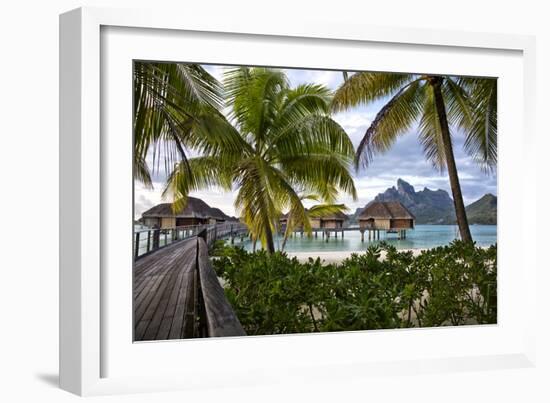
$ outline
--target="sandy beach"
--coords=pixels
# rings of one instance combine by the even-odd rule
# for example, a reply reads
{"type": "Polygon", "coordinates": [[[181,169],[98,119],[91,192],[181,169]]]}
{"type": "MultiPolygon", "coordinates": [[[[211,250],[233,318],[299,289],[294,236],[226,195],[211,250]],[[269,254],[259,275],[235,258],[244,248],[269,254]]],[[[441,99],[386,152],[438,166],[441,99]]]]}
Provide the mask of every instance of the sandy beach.
{"type": "MultiPolygon", "coordinates": [[[[290,257],[295,257],[301,262],[307,262],[310,257],[314,258],[319,257],[323,262],[328,264],[335,263],[341,263],[345,259],[349,257],[354,253],[359,254],[365,253],[365,250],[359,250],[355,251],[330,251],[308,252],[289,252],[288,255],[290,257]]],[[[403,249],[402,251],[412,251],[414,256],[419,255],[424,249],[403,249]]],[[[384,259],[386,252],[382,251],[381,254],[381,258],[384,259]]]]}

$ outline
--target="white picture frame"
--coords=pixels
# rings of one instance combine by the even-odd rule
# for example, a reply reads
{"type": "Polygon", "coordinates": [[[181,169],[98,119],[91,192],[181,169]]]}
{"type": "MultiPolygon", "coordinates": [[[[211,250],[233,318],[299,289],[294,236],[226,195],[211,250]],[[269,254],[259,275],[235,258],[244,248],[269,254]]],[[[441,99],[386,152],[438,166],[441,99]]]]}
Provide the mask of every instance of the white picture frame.
{"type": "MultiPolygon", "coordinates": [[[[529,230],[525,224],[516,227],[517,234],[500,221],[514,208],[521,217],[527,217],[536,198],[535,172],[533,114],[535,84],[534,39],[528,36],[374,27],[303,20],[301,24],[227,19],[181,19],[177,14],[147,10],[120,10],[97,8],[82,8],[60,15],[60,382],[62,388],[80,395],[108,394],[278,382],[292,382],[295,376],[312,379],[357,377],[383,373],[393,375],[408,373],[529,367],[535,364],[534,319],[527,315],[534,310],[537,269],[536,252],[528,253],[526,241],[529,230]],[[396,61],[400,52],[422,53],[429,61],[433,51],[445,56],[432,62],[434,70],[464,74],[456,60],[484,58],[477,68],[465,67],[474,75],[489,75],[498,70],[515,99],[508,104],[499,90],[499,157],[499,242],[504,247],[499,248],[499,324],[495,326],[386,331],[351,332],[338,334],[235,338],[212,340],[132,344],[125,311],[128,306],[125,266],[132,260],[127,248],[130,239],[116,238],[124,232],[127,214],[117,219],[107,213],[128,205],[128,161],[122,158],[120,171],[112,172],[111,148],[124,149],[128,144],[131,104],[116,104],[131,85],[127,61],[137,57],[132,37],[141,36],[140,54],[158,60],[199,61],[212,63],[273,65],[273,53],[285,45],[295,58],[295,65],[288,59],[278,64],[290,67],[357,68],[352,61],[321,60],[299,63],[299,48],[306,54],[311,47],[379,51],[396,61]],[[233,59],[223,54],[206,59],[208,47],[225,40],[236,53],[233,59]],[[194,52],[193,60],[182,60],[181,53],[172,53],[171,45],[184,40],[194,52]],[[120,143],[101,136],[119,124],[124,135],[120,143]],[[162,371],[134,370],[136,356],[147,366],[162,363],[162,371]],[[397,347],[404,339],[417,344],[419,350],[413,354],[397,347]],[[510,161],[507,151],[515,148],[523,164],[510,161]],[[379,353],[367,347],[355,355],[354,347],[374,345],[379,353]],[[532,190],[514,195],[511,190],[517,186],[532,190]],[[518,297],[513,304],[507,303],[515,286],[518,297]],[[111,269],[113,260],[119,263],[120,274],[111,269]],[[516,132],[515,145],[505,134],[516,132]],[[245,58],[238,44],[251,50],[245,58]],[[115,250],[112,241],[119,241],[124,246],[115,250]],[[519,240],[517,248],[507,248],[515,239],[519,240]],[[121,297],[113,299],[115,284],[121,297]],[[506,111],[514,113],[514,119],[506,118],[506,111]],[[185,364],[177,357],[186,353],[185,364]],[[508,270],[514,264],[522,270],[508,270]],[[326,354],[314,355],[321,348],[326,354]]],[[[409,60],[411,68],[426,69],[426,60],[409,60]]],[[[401,62],[393,67],[398,70],[404,66],[401,62]]]]}

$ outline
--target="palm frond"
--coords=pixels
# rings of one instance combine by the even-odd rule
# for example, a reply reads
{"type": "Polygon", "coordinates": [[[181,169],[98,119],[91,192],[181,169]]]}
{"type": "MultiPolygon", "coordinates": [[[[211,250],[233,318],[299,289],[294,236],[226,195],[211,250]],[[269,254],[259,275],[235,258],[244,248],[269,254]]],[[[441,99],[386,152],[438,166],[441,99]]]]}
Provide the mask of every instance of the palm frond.
{"type": "Polygon", "coordinates": [[[173,203],[175,212],[185,208],[189,193],[207,188],[215,187],[219,187],[227,190],[231,190],[232,183],[230,171],[233,163],[221,158],[207,156],[203,156],[189,159],[186,164],[182,163],[177,164],[166,180],[166,184],[162,194],[162,198],[170,198],[173,203]]]}
{"type": "Polygon", "coordinates": [[[151,189],[153,188],[152,181],[150,174],[149,168],[148,168],[146,160],[142,158],[137,158],[134,163],[134,177],[142,183],[146,188],[151,189]]]}
{"type": "Polygon", "coordinates": [[[442,92],[446,107],[448,121],[451,127],[460,128],[467,128],[471,126],[473,121],[473,105],[469,96],[465,88],[461,86],[457,80],[452,77],[448,77],[443,81],[442,88],[442,92]]]}
{"type": "Polygon", "coordinates": [[[273,152],[277,154],[290,157],[297,156],[306,156],[311,153],[326,152],[333,152],[343,157],[347,158],[351,161],[354,155],[354,148],[352,143],[344,129],[335,121],[331,117],[323,115],[312,114],[289,123],[284,129],[273,134],[268,148],[266,154],[273,152]]]}
{"type": "Polygon", "coordinates": [[[158,169],[158,162],[163,158],[166,173],[174,163],[186,158],[184,147],[187,141],[192,134],[193,119],[205,110],[218,110],[222,105],[222,96],[223,90],[220,83],[199,65],[169,63],[134,62],[134,120],[133,124],[134,134],[134,170],[137,180],[145,179],[143,169],[138,166],[152,151],[153,159],[152,170],[158,169]]]}
{"type": "Polygon", "coordinates": [[[226,72],[224,76],[224,85],[226,89],[227,100],[232,109],[230,119],[235,122],[237,127],[241,132],[253,135],[260,141],[265,135],[266,127],[272,124],[280,99],[281,90],[288,88],[288,82],[285,75],[281,71],[272,69],[240,67],[226,72]]]}
{"type": "Polygon", "coordinates": [[[422,115],[419,124],[419,140],[423,148],[426,158],[433,166],[433,167],[441,172],[446,168],[445,150],[441,133],[441,128],[435,103],[435,99],[433,89],[431,85],[427,85],[423,87],[424,97],[424,103],[422,111],[422,115]]]}
{"type": "Polygon", "coordinates": [[[467,128],[464,146],[466,153],[472,157],[480,166],[484,171],[491,172],[495,169],[497,162],[497,80],[488,78],[461,78],[460,82],[466,88],[470,95],[473,111],[473,115],[472,124],[467,128]]]}
{"type": "Polygon", "coordinates": [[[367,167],[371,161],[374,154],[386,152],[394,143],[399,136],[407,131],[417,119],[419,113],[421,109],[421,95],[422,81],[418,78],[408,83],[399,90],[381,109],[372,122],[358,146],[355,159],[356,169],[362,164],[367,167]]]}
{"type": "Polygon", "coordinates": [[[308,211],[309,217],[315,218],[319,218],[326,217],[331,215],[340,213],[344,214],[348,209],[345,204],[320,204],[311,207],[308,211]]]}
{"type": "Polygon", "coordinates": [[[349,108],[374,101],[383,98],[391,96],[409,82],[417,78],[416,76],[411,74],[391,73],[363,72],[359,72],[347,78],[335,93],[331,105],[333,111],[337,112],[345,110],[349,108]]]}
{"type": "Polygon", "coordinates": [[[313,191],[327,201],[333,201],[338,195],[338,190],[351,195],[355,200],[357,197],[357,193],[354,182],[349,170],[350,166],[348,161],[337,154],[329,153],[321,153],[319,154],[309,154],[307,158],[293,157],[285,157],[281,158],[281,169],[289,179],[296,186],[306,188],[313,191]]]}

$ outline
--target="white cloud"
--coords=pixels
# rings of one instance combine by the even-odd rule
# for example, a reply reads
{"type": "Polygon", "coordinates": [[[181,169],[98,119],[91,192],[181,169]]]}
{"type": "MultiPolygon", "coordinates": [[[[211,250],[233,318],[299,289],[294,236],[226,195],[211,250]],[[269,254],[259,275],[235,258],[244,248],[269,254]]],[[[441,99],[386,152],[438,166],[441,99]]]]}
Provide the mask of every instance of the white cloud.
{"type": "Polygon", "coordinates": [[[141,217],[142,213],[155,205],[163,202],[161,195],[162,193],[162,185],[159,183],[154,183],[155,186],[153,190],[149,189],[145,187],[138,181],[134,181],[134,217],[137,219],[141,217]]]}

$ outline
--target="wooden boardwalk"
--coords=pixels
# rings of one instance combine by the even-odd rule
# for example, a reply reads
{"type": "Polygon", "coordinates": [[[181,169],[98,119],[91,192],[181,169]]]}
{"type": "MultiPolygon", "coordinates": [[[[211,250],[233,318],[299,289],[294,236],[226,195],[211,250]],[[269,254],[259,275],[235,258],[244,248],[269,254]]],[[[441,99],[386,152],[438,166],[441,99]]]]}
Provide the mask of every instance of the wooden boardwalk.
{"type": "Polygon", "coordinates": [[[134,341],[178,339],[200,337],[227,336],[240,336],[245,334],[239,322],[227,300],[208,258],[208,249],[203,238],[193,237],[167,246],[137,260],[134,265],[133,295],[134,299],[134,341]]]}
{"type": "Polygon", "coordinates": [[[196,237],[166,247],[154,253],[136,261],[134,268],[134,319],[135,327],[134,340],[178,339],[193,336],[195,315],[194,308],[195,291],[194,287],[196,243],[196,237]]]}

